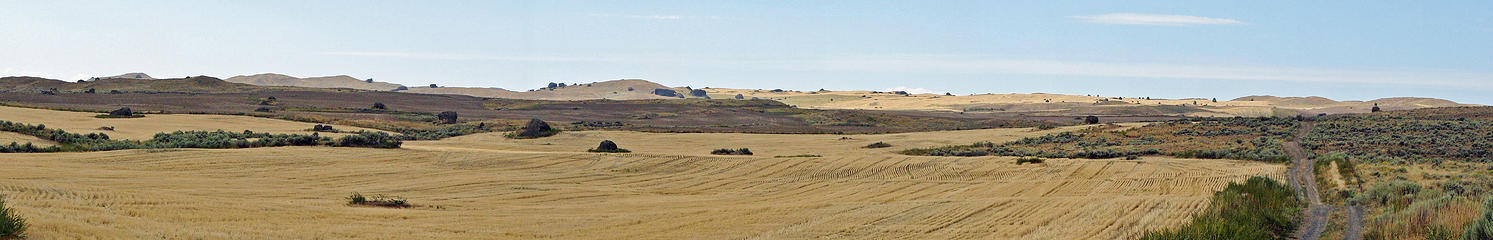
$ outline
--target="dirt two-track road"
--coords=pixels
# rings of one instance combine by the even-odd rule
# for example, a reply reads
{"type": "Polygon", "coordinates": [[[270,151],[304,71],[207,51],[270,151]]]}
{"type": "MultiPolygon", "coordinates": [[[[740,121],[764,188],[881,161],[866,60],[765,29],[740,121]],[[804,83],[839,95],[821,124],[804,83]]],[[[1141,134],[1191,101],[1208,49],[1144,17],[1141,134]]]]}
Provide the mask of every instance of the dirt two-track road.
{"type": "MultiPolygon", "coordinates": [[[[1294,139],[1284,145],[1292,158],[1291,168],[1287,171],[1291,185],[1299,192],[1305,194],[1308,205],[1303,214],[1301,225],[1298,229],[1296,239],[1311,240],[1319,239],[1328,225],[1328,220],[1332,207],[1325,204],[1321,201],[1315,178],[1312,161],[1306,157],[1303,150],[1298,143],[1302,137],[1311,132],[1314,126],[1313,122],[1302,122],[1294,139]]],[[[1348,209],[1348,216],[1343,233],[1344,239],[1354,240],[1361,239],[1362,232],[1361,207],[1351,205],[1348,209]]]]}

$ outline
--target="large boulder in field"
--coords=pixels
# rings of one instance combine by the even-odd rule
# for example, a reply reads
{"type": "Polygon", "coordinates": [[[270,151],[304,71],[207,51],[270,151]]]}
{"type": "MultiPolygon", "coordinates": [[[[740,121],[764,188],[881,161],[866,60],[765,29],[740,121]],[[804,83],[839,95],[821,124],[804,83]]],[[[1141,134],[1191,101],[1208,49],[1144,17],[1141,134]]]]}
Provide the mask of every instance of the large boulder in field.
{"type": "Polygon", "coordinates": [[[126,107],[118,109],[109,112],[109,115],[116,116],[130,116],[134,115],[130,108],[126,107]]]}
{"type": "Polygon", "coordinates": [[[675,90],[669,89],[655,89],[654,92],[655,96],[656,95],[668,97],[674,97],[678,96],[678,94],[675,90]]]}
{"type": "Polygon", "coordinates": [[[556,134],[560,131],[551,127],[548,123],[536,118],[537,119],[532,119],[519,131],[510,135],[513,138],[537,138],[551,136],[556,134]]]}

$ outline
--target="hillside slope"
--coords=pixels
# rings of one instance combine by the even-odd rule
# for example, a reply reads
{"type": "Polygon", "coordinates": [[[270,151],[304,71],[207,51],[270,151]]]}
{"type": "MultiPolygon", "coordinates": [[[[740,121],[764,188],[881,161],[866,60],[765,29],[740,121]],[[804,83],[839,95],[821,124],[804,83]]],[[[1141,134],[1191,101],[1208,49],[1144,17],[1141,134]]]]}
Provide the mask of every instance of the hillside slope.
{"type": "Polygon", "coordinates": [[[739,96],[746,99],[756,98],[769,99],[804,108],[825,109],[912,110],[933,111],[1022,113],[1033,115],[1171,115],[1227,117],[1232,116],[1293,116],[1299,114],[1313,115],[1318,114],[1367,113],[1377,104],[1384,111],[1440,107],[1471,106],[1441,99],[1400,97],[1379,99],[1368,101],[1338,101],[1320,97],[1296,97],[1250,96],[1227,100],[1195,98],[1183,99],[1153,99],[1129,97],[1108,97],[1041,93],[1019,94],[983,94],[959,96],[936,94],[904,94],[889,92],[865,91],[795,91],[707,88],[710,97],[721,99],[730,99],[739,96]]]}
{"type": "Polygon", "coordinates": [[[275,89],[275,87],[264,87],[228,82],[217,78],[204,76],[186,78],[162,79],[106,78],[78,83],[34,77],[8,77],[0,78],[0,92],[52,93],[83,92],[92,89],[99,93],[107,93],[112,91],[129,92],[181,92],[204,93],[243,92],[270,89],[275,89]]]}
{"type": "Polygon", "coordinates": [[[563,87],[545,88],[527,91],[513,91],[497,88],[437,87],[439,88],[419,87],[411,88],[402,92],[433,94],[450,94],[494,98],[542,100],[592,100],[599,99],[622,100],[657,99],[702,98],[694,96],[689,96],[690,88],[674,88],[644,80],[630,79],[624,79],[582,84],[574,84],[563,87]],[[656,93],[656,89],[666,89],[661,92],[673,92],[673,97],[660,95],[656,93]]]}
{"type": "Polygon", "coordinates": [[[360,80],[349,76],[343,75],[321,77],[301,78],[279,74],[269,73],[241,76],[237,76],[226,79],[227,82],[239,83],[263,86],[285,86],[319,88],[343,88],[382,91],[391,91],[403,86],[401,85],[392,83],[360,80]]]}
{"type": "Polygon", "coordinates": [[[106,79],[117,78],[140,79],[156,79],[145,73],[134,72],[136,73],[127,73],[114,76],[103,77],[99,77],[95,79],[106,79]]]}

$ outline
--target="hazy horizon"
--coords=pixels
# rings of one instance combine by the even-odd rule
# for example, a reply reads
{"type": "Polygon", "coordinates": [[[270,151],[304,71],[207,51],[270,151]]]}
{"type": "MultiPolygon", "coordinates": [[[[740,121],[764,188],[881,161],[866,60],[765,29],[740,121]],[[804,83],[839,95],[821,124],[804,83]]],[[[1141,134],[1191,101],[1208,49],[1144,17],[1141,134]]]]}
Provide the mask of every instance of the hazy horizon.
{"type": "Polygon", "coordinates": [[[394,3],[339,1],[202,2],[188,1],[106,2],[67,1],[47,2],[0,1],[0,52],[0,76],[32,76],[69,80],[137,72],[165,78],[202,74],[221,78],[270,72],[300,77],[344,75],[412,86],[498,87],[522,92],[550,82],[582,83],[618,79],[645,79],[671,86],[814,90],[924,90],[937,93],[1053,93],[1137,97],[1230,99],[1249,95],[1320,96],[1338,100],[1368,100],[1390,97],[1430,97],[1477,104],[1493,104],[1493,49],[1484,45],[1493,41],[1493,3],[1474,1],[1446,2],[1433,6],[1416,2],[1374,3],[1300,3],[1284,1],[1233,3],[1157,2],[1138,3],[1070,2],[1063,4],[968,2],[627,2],[555,1],[394,3]]]}

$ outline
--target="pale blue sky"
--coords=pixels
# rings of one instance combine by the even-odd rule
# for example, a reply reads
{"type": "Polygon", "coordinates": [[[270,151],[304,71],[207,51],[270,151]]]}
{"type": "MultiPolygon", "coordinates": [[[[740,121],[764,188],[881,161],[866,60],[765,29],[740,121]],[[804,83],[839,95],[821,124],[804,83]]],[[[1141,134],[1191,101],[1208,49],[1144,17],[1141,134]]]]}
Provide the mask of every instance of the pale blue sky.
{"type": "Polygon", "coordinates": [[[488,86],[522,90],[553,82],[586,82],[638,77],[673,86],[805,89],[867,89],[916,88],[961,94],[1042,92],[1123,96],[1232,98],[1246,95],[1321,96],[1352,101],[1401,96],[1435,97],[1493,105],[1493,1],[1246,1],[1235,3],[1198,1],[598,1],[0,1],[0,76],[29,75],[71,80],[130,72],[144,72],[164,78],[191,75],[228,76],[272,72],[304,77],[342,74],[410,85],[488,86]]]}

